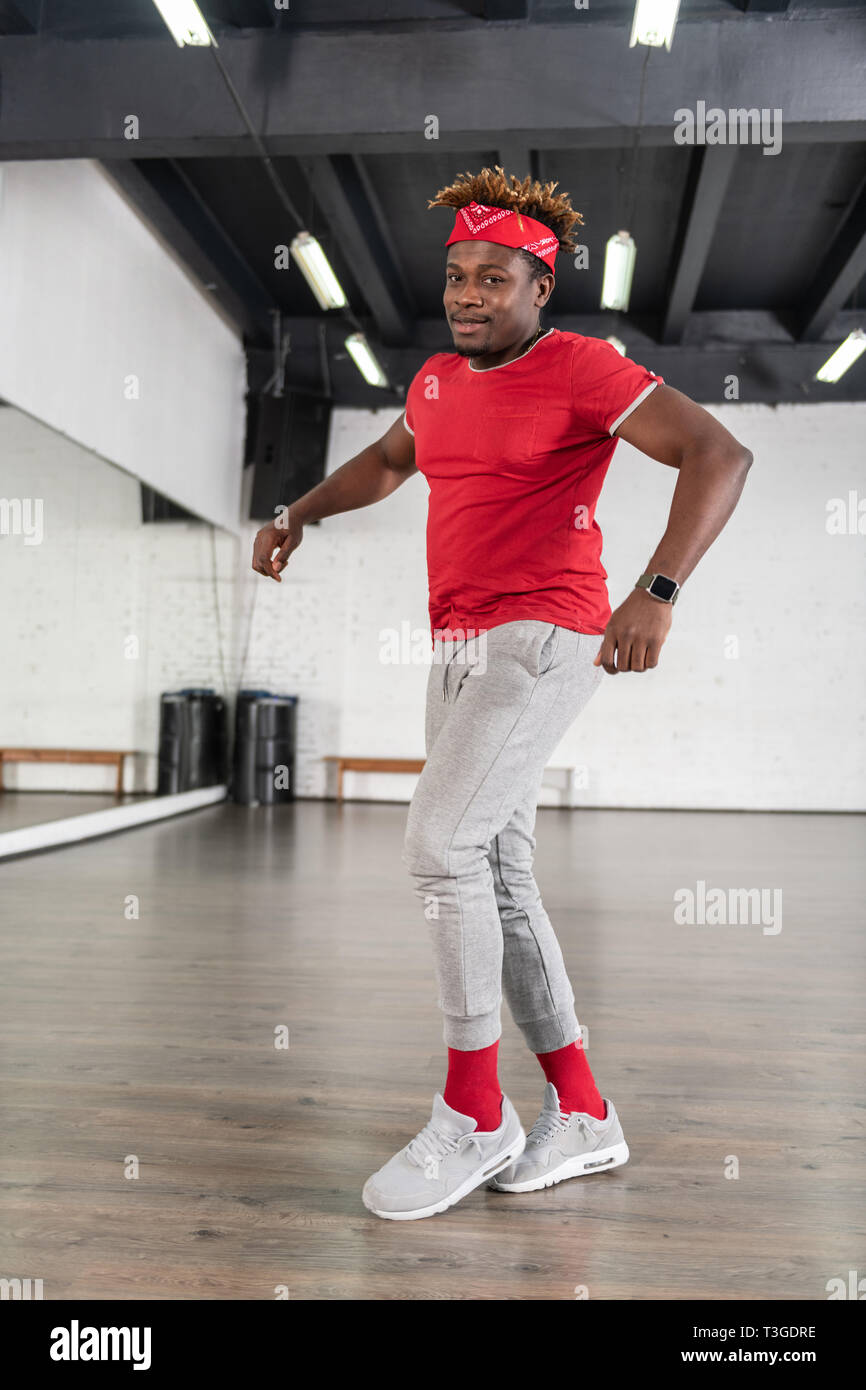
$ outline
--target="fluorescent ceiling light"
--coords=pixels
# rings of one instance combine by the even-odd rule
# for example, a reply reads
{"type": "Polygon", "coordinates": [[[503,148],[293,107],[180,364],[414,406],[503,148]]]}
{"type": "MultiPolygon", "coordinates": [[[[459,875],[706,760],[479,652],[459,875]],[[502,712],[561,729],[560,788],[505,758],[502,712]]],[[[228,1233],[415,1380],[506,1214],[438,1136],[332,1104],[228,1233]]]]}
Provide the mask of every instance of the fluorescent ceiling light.
{"type": "Polygon", "coordinates": [[[638,43],[650,46],[664,46],[670,51],[678,14],[680,0],[636,0],[630,40],[630,48],[638,43]]]}
{"type": "Polygon", "coordinates": [[[388,380],[378,361],[369,346],[363,334],[355,332],[345,339],[345,346],[365,380],[370,384],[375,386],[384,387],[388,386],[388,380]]]}
{"type": "Polygon", "coordinates": [[[178,46],[201,46],[216,45],[207,23],[195,0],[153,0],[156,6],[178,46]]]}
{"type": "Polygon", "coordinates": [[[347,300],[343,290],[331,267],[319,242],[309,232],[303,231],[297,234],[290,245],[290,253],[300,268],[319,304],[322,309],[341,308],[347,305],[347,300]]]}
{"type": "Polygon", "coordinates": [[[826,382],[837,382],[841,377],[861,355],[866,349],[866,333],[861,329],[853,330],[819,370],[814,379],[826,382]]]}
{"type": "Polygon", "coordinates": [[[636,246],[628,231],[620,231],[607,242],[601,301],[602,308],[626,311],[628,307],[636,256],[636,246]]]}
{"type": "Polygon", "coordinates": [[[625,357],[626,351],[625,344],[617,337],[612,335],[606,338],[606,341],[613,345],[619,354],[625,357]]]}

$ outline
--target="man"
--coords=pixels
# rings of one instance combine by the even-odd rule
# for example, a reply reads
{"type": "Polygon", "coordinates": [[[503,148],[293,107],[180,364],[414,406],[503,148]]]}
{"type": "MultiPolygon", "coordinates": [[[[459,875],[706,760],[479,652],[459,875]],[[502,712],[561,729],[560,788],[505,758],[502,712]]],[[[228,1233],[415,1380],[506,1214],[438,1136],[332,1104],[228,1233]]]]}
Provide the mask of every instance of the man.
{"type": "Polygon", "coordinates": [[[380,501],[419,469],[430,483],[427,548],[433,659],[428,682],[425,734],[427,758],[410,806],[403,856],[430,923],[448,1059],[446,1083],[423,1130],[365,1183],[362,1201],[379,1217],[407,1221],[442,1212],[482,1183],[504,1192],[525,1192],[626,1162],[629,1152],[613,1103],[600,1095],[587,1063],[563,957],[532,874],[536,805],[545,764],[605,673],[642,672],[656,667],[680,587],[734,510],[753,456],[708,412],[603,341],[540,326],[539,314],[553,292],[555,252],[575,250],[572,229],[582,219],[555,185],[506,177],[499,166],[460,177],[429,204],[455,208],[443,300],[455,350],[430,357],[409,385],[405,412],[384,435],[289,508],[287,532],[268,525],[257,535],[252,568],[276,580],[302,538],[304,522],[380,501]],[[630,594],[611,615],[594,508],[618,438],[679,471],[667,528],[630,594]],[[498,1081],[501,993],[546,1077],[541,1115],[527,1135],[498,1081]]]}

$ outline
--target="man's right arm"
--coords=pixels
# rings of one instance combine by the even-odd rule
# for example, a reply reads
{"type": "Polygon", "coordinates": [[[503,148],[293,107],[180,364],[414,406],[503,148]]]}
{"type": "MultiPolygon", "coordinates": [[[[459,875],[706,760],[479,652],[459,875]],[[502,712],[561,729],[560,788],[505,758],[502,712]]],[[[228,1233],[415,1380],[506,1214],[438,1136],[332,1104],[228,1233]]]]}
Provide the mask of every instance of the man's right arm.
{"type": "Polygon", "coordinates": [[[386,433],[289,506],[285,525],[269,524],[256,533],[252,569],[280,582],[280,574],[293,550],[301,543],[305,523],[370,505],[387,497],[416,470],[414,438],[406,428],[401,414],[386,433]]]}

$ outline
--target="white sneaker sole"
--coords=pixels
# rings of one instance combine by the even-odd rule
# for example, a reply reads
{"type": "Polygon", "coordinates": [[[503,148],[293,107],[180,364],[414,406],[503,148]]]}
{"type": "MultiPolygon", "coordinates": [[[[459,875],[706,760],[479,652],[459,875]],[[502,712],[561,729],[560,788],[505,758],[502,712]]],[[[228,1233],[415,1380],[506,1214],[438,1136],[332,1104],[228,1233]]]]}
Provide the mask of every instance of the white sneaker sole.
{"type": "Polygon", "coordinates": [[[605,1149],[601,1149],[575,1156],[545,1175],[523,1181],[511,1183],[500,1183],[494,1178],[487,1184],[492,1190],[515,1193],[527,1192],[550,1187],[566,1179],[614,1168],[628,1161],[629,1153],[627,1143],[625,1141],[605,1149]]]}
{"type": "Polygon", "coordinates": [[[471,1175],[453,1192],[432,1205],[414,1210],[402,1211],[379,1210],[364,1201],[365,1207],[374,1214],[384,1219],[403,1221],[420,1219],[444,1212],[476,1188],[487,1182],[498,1172],[507,1167],[522,1155],[526,1142],[526,1133],[521,1129],[519,1137],[512,1142],[506,1150],[485,1161],[481,1170],[471,1175]]]}

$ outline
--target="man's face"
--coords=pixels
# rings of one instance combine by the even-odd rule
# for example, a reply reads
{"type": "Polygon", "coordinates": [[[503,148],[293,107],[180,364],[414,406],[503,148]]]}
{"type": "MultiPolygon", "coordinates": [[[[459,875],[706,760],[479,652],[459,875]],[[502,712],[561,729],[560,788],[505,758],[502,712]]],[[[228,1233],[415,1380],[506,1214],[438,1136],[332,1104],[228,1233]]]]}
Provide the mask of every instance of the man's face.
{"type": "Polygon", "coordinates": [[[537,326],[538,310],[549,298],[554,282],[553,274],[549,273],[536,280],[531,278],[529,266],[517,250],[490,242],[456,242],[449,247],[446,268],[446,285],[443,302],[457,353],[469,358],[504,351],[531,336],[537,326]]]}

